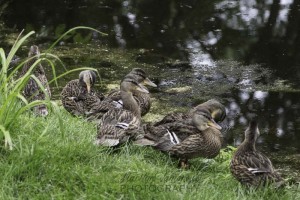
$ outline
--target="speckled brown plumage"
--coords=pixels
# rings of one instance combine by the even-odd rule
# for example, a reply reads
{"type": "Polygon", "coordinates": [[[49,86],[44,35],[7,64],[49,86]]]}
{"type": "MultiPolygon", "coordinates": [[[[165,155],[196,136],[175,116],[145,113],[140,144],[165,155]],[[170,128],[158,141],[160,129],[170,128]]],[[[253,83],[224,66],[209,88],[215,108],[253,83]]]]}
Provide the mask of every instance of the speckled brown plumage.
{"type": "MultiPolygon", "coordinates": [[[[133,95],[135,99],[138,103],[141,109],[141,115],[143,116],[148,113],[151,107],[151,101],[150,94],[137,91],[135,91],[134,90],[133,95]]],[[[135,80],[139,83],[144,85],[148,85],[154,87],[156,87],[156,85],[151,81],[147,78],[147,76],[146,72],[142,69],[138,68],[134,68],[128,75],[133,76],[135,80]]],[[[121,100],[120,90],[115,90],[111,92],[107,95],[107,96],[111,98],[115,101],[117,101],[121,100]]]]}
{"type": "Polygon", "coordinates": [[[225,106],[218,101],[214,99],[211,99],[194,107],[189,111],[185,113],[172,113],[167,115],[160,121],[155,123],[155,126],[161,125],[167,123],[171,123],[180,120],[186,120],[192,118],[194,112],[198,109],[205,109],[209,112],[210,112],[212,117],[216,122],[220,122],[224,120],[226,116],[226,111],[225,106]]]}
{"type": "MultiPolygon", "coordinates": [[[[107,96],[101,103],[97,104],[91,108],[87,115],[89,120],[92,121],[98,121],[102,118],[105,113],[112,109],[118,108],[123,108],[123,104],[120,90],[112,90],[107,96]]],[[[150,94],[134,90],[132,93],[135,100],[139,106],[141,110],[141,114],[142,116],[146,114],[149,110],[151,106],[150,94]]],[[[129,76],[132,80],[133,78],[137,83],[142,84],[150,85],[156,87],[156,85],[149,80],[146,76],[146,74],[143,69],[138,68],[134,68],[131,72],[124,77],[124,79],[129,76]]]]}
{"type": "Polygon", "coordinates": [[[148,125],[144,126],[145,135],[140,139],[136,140],[136,144],[145,145],[150,145],[159,150],[165,152],[167,152],[173,156],[180,158],[183,164],[187,164],[187,160],[193,158],[198,157],[213,158],[218,155],[222,145],[222,136],[219,130],[221,127],[216,124],[212,121],[211,114],[206,110],[197,109],[199,110],[195,111],[192,117],[186,120],[179,120],[171,123],[167,123],[157,126],[148,125]],[[175,142],[170,138],[175,138],[179,139],[175,142]]]}
{"type": "Polygon", "coordinates": [[[257,150],[256,151],[255,143],[259,133],[256,121],[252,121],[249,126],[245,132],[245,139],[241,145],[238,148],[233,157],[231,161],[230,168],[232,174],[238,181],[244,185],[249,186],[257,186],[264,185],[269,182],[276,182],[278,186],[282,184],[284,180],[280,176],[275,170],[269,158],[257,150]]]}
{"type": "Polygon", "coordinates": [[[98,133],[96,141],[96,144],[101,145],[108,146],[113,147],[111,146],[116,146],[122,144],[130,139],[130,138],[135,136],[135,131],[140,130],[141,118],[141,113],[140,108],[136,101],[133,97],[133,91],[138,90],[142,92],[149,92],[145,88],[138,83],[136,81],[133,76],[127,76],[122,80],[120,88],[121,90],[121,95],[123,103],[123,109],[115,108],[110,110],[104,114],[99,123],[98,128],[98,133]]]}
{"type": "Polygon", "coordinates": [[[99,121],[100,121],[104,114],[108,112],[109,110],[116,109],[121,109],[121,107],[118,107],[117,102],[112,99],[108,97],[105,97],[101,102],[93,104],[89,110],[90,111],[86,113],[87,117],[88,120],[100,123],[99,121]]]}
{"type": "Polygon", "coordinates": [[[69,112],[74,115],[81,116],[79,115],[83,116],[90,111],[91,108],[98,104],[103,100],[104,96],[104,95],[100,93],[95,91],[92,87],[95,83],[96,75],[93,71],[87,70],[86,71],[82,71],[80,74],[80,78],[78,79],[72,80],[66,84],[61,93],[61,97],[62,103],[65,109],[69,112]],[[87,86],[87,85],[84,81],[88,81],[91,87],[89,92],[87,86]],[[85,79],[82,77],[86,76],[87,78],[85,79]],[[89,79],[91,80],[86,80],[89,79]]]}
{"type": "MultiPolygon", "coordinates": [[[[44,100],[47,98],[46,97],[45,93],[41,90],[36,81],[32,78],[30,78],[27,83],[23,91],[23,94],[26,99],[30,102],[36,100],[44,100]]],[[[32,47],[31,45],[28,55],[28,59],[30,59],[25,64],[20,74],[20,77],[24,76],[32,66],[39,58],[40,52],[38,46],[34,45],[32,47]]],[[[47,78],[43,67],[40,62],[32,72],[35,77],[40,81],[45,90],[50,99],[51,93],[47,78]]],[[[44,105],[34,106],[34,111],[36,114],[44,116],[48,114],[48,111],[46,106],[44,105]]]]}
{"type": "Polygon", "coordinates": [[[211,127],[204,130],[200,132],[195,126],[191,126],[187,129],[183,130],[181,127],[179,130],[174,130],[172,126],[167,126],[169,131],[175,132],[181,142],[177,145],[171,146],[167,146],[163,145],[165,138],[154,146],[158,149],[164,151],[168,151],[170,154],[183,159],[189,159],[197,157],[212,158],[218,155],[222,144],[222,140],[220,136],[220,132],[215,128],[211,127]]]}

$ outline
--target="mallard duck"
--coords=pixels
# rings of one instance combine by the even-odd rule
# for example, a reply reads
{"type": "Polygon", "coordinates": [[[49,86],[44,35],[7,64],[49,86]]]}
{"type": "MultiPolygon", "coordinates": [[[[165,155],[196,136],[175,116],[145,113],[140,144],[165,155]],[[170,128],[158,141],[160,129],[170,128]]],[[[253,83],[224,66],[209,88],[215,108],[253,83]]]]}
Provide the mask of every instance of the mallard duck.
{"type": "MultiPolygon", "coordinates": [[[[38,100],[44,100],[46,99],[46,94],[51,97],[51,93],[47,78],[43,67],[40,62],[35,68],[33,71],[34,76],[39,80],[44,88],[46,93],[45,95],[45,93],[41,90],[36,81],[32,78],[30,78],[23,91],[23,94],[26,99],[31,102],[31,101],[38,100]]],[[[29,60],[27,61],[22,69],[20,76],[21,77],[25,75],[35,62],[39,59],[40,53],[38,46],[34,45],[32,46],[31,46],[28,54],[28,58],[29,60]]],[[[34,106],[34,112],[39,115],[44,116],[48,115],[48,110],[46,106],[44,105],[34,106]]]]}
{"type": "Polygon", "coordinates": [[[242,144],[238,148],[236,152],[235,152],[231,161],[230,168],[232,174],[238,181],[244,185],[249,186],[258,186],[266,184],[268,182],[276,182],[280,184],[282,183],[282,179],[278,173],[275,170],[269,158],[257,150],[256,151],[255,143],[259,135],[259,131],[257,123],[255,121],[251,121],[249,126],[245,132],[245,138],[242,144]]]}
{"type": "Polygon", "coordinates": [[[61,93],[61,97],[62,103],[65,109],[69,112],[74,115],[85,115],[93,106],[98,104],[103,100],[104,96],[103,94],[96,92],[93,90],[93,86],[96,80],[96,74],[94,71],[90,70],[85,70],[79,73],[79,79],[72,80],[66,84],[61,93]]]}
{"type": "Polygon", "coordinates": [[[147,89],[136,81],[134,76],[127,75],[121,82],[120,87],[121,96],[123,103],[123,108],[121,109],[115,108],[110,110],[104,114],[99,123],[98,128],[98,133],[96,141],[96,144],[100,145],[113,147],[122,144],[135,135],[134,132],[140,129],[141,119],[141,111],[139,106],[137,102],[133,96],[133,93],[137,90],[141,92],[148,93],[147,89]]]}
{"type": "Polygon", "coordinates": [[[142,145],[149,145],[163,152],[168,152],[172,156],[180,158],[180,166],[184,168],[188,167],[188,160],[196,157],[213,158],[218,155],[222,145],[222,136],[220,130],[221,128],[213,119],[210,112],[205,109],[197,108],[193,113],[192,119],[184,120],[179,120],[174,122],[168,123],[158,126],[144,126],[144,130],[145,134],[142,138],[138,138],[135,142],[135,144],[142,145]]]}
{"type": "MultiPolygon", "coordinates": [[[[88,118],[88,120],[93,121],[99,121],[105,113],[112,109],[119,108],[123,108],[123,102],[121,96],[121,91],[119,90],[115,90],[111,92],[107,95],[107,96],[101,103],[97,104],[94,105],[87,114],[88,118]]],[[[151,106],[150,96],[149,93],[141,92],[137,90],[133,90],[133,96],[138,104],[141,110],[141,114],[142,116],[148,112],[151,106]]],[[[156,87],[156,85],[147,78],[146,75],[145,71],[139,68],[134,68],[131,72],[127,74],[124,78],[129,77],[129,78],[134,80],[138,83],[144,85],[148,85],[156,87]]]]}
{"type": "Polygon", "coordinates": [[[215,99],[211,99],[194,107],[189,111],[185,113],[179,113],[181,112],[176,113],[172,113],[167,115],[160,121],[155,123],[154,125],[156,126],[161,125],[167,123],[175,122],[179,120],[186,120],[192,117],[194,112],[198,109],[206,110],[210,113],[212,117],[216,122],[220,122],[224,120],[226,116],[226,111],[225,106],[215,99]]]}
{"type": "MultiPolygon", "coordinates": [[[[146,93],[138,91],[134,91],[133,94],[134,97],[138,103],[141,109],[141,115],[143,116],[148,113],[151,107],[151,102],[149,93],[146,93]]],[[[150,86],[155,87],[157,87],[157,85],[150,80],[147,76],[146,72],[143,69],[139,68],[135,68],[127,75],[133,76],[136,81],[141,84],[150,86]]],[[[107,95],[107,96],[115,101],[121,108],[123,103],[121,99],[120,90],[115,90],[111,92],[107,95]]]]}

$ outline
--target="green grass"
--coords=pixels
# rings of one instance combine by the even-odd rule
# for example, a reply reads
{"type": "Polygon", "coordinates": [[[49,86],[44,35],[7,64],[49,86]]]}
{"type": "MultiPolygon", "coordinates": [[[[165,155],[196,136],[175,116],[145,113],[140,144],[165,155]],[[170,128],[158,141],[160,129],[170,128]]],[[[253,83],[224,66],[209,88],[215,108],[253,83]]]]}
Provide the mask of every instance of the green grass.
{"type": "Polygon", "coordinates": [[[166,155],[149,148],[138,147],[128,144],[115,151],[93,145],[93,141],[96,134],[96,129],[95,125],[79,118],[74,118],[62,109],[60,113],[64,120],[64,133],[60,132],[58,118],[56,113],[51,113],[51,115],[45,118],[36,117],[29,112],[24,113],[16,123],[10,134],[14,142],[13,150],[1,148],[0,167],[0,199],[281,199],[300,199],[300,187],[293,186],[280,190],[268,188],[258,190],[248,190],[241,187],[237,181],[232,178],[228,166],[232,152],[224,152],[214,160],[202,159],[194,159],[191,163],[192,167],[188,170],[177,169],[177,162],[166,155]]]}

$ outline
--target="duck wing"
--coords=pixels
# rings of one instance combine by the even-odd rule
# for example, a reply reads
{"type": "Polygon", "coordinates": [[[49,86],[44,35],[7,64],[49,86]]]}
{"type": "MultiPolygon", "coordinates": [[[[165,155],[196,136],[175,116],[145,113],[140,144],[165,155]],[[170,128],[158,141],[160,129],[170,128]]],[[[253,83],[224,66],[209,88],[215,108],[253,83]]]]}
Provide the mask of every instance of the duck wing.
{"type": "Polygon", "coordinates": [[[30,78],[27,83],[25,87],[24,88],[23,93],[25,97],[26,98],[30,100],[31,101],[38,99],[39,93],[39,89],[38,85],[34,79],[30,78]]]}
{"type": "Polygon", "coordinates": [[[237,156],[232,159],[230,167],[232,174],[242,183],[248,185],[253,185],[258,186],[259,184],[263,184],[267,182],[269,180],[278,182],[282,182],[282,178],[280,176],[277,172],[275,172],[274,168],[270,160],[263,154],[259,152],[255,151],[253,152],[245,152],[244,154],[240,155],[237,156]]]}
{"type": "Polygon", "coordinates": [[[221,135],[220,131],[214,128],[215,127],[210,127],[205,130],[201,131],[194,127],[194,130],[192,130],[192,134],[189,135],[185,137],[185,138],[180,144],[176,145],[170,149],[170,153],[183,158],[188,158],[188,159],[196,157],[213,158],[217,156],[220,152],[220,150],[222,146],[222,142],[221,135]]]}
{"type": "Polygon", "coordinates": [[[82,103],[78,103],[80,102],[76,99],[83,93],[80,90],[79,79],[74,79],[76,80],[72,80],[66,84],[66,85],[63,89],[60,95],[61,95],[61,100],[64,107],[67,111],[74,115],[80,115],[84,113],[83,109],[84,107],[81,100],[79,101],[82,103]]]}
{"type": "Polygon", "coordinates": [[[139,118],[129,111],[122,109],[113,109],[105,113],[101,119],[98,126],[98,134],[96,142],[96,144],[98,144],[106,146],[116,146],[123,143],[127,141],[138,133],[137,130],[141,129],[140,128],[140,124],[141,122],[139,118]]]}
{"type": "MultiPolygon", "coordinates": [[[[154,146],[159,144],[160,143],[165,143],[159,146],[172,145],[170,140],[172,140],[172,137],[170,137],[170,134],[173,134],[181,141],[185,139],[189,136],[194,134],[198,132],[198,130],[192,125],[190,121],[183,121],[181,122],[177,122],[164,124],[159,126],[154,126],[154,125],[150,123],[143,125],[143,135],[138,138],[135,142],[135,144],[143,146],[154,146]],[[166,144],[169,143],[171,144],[166,144]]],[[[166,150],[166,147],[161,148],[166,150]]]]}
{"type": "Polygon", "coordinates": [[[81,87],[79,83],[79,79],[74,79],[76,80],[72,80],[66,84],[61,93],[61,97],[62,103],[65,109],[69,112],[74,115],[84,115],[93,107],[97,105],[102,101],[103,97],[103,95],[99,93],[92,90],[90,94],[88,94],[85,88],[81,87]]]}
{"type": "MultiPolygon", "coordinates": [[[[148,113],[151,107],[151,101],[150,96],[149,94],[136,91],[134,91],[133,96],[135,100],[138,104],[141,110],[141,116],[143,116],[148,113]]],[[[106,96],[111,99],[115,102],[119,104],[116,105],[121,108],[123,107],[123,102],[122,102],[120,90],[113,90],[106,96]]]]}
{"type": "Polygon", "coordinates": [[[273,173],[274,171],[274,169],[270,159],[263,154],[259,152],[245,152],[244,154],[237,156],[239,157],[235,159],[234,158],[232,162],[238,166],[242,167],[246,169],[253,174],[268,173],[273,173]]]}
{"type": "Polygon", "coordinates": [[[187,113],[183,113],[177,112],[179,113],[172,113],[167,115],[160,121],[155,123],[154,126],[159,126],[164,124],[173,123],[179,121],[186,120],[190,118],[191,118],[192,115],[187,113]]]}
{"type": "MultiPolygon", "coordinates": [[[[108,112],[108,111],[113,110],[119,107],[115,104],[115,101],[110,98],[105,98],[104,100],[96,104],[91,105],[90,109],[86,113],[88,120],[97,121],[99,121],[99,123],[103,123],[100,121],[104,121],[100,119],[108,112]]],[[[117,111],[112,111],[112,112],[110,115],[113,117],[115,117],[116,113],[113,113],[117,111]]],[[[107,118],[111,116],[107,115],[104,117],[107,118]]]]}
{"type": "Polygon", "coordinates": [[[171,132],[177,133],[176,134],[180,140],[183,140],[190,135],[191,135],[198,131],[197,130],[191,123],[190,121],[178,121],[176,122],[168,123],[157,126],[156,126],[152,124],[147,124],[143,127],[145,135],[144,136],[145,138],[158,142],[162,136],[163,137],[167,132],[167,130],[171,132]]]}
{"type": "Polygon", "coordinates": [[[141,116],[143,116],[148,113],[151,107],[151,99],[149,94],[136,91],[135,90],[133,97],[134,95],[134,97],[138,104],[141,110],[141,116]]]}
{"type": "MultiPolygon", "coordinates": [[[[181,158],[191,158],[196,157],[200,154],[205,150],[205,146],[201,145],[203,144],[203,139],[200,134],[194,134],[196,135],[191,135],[189,136],[184,140],[178,144],[174,145],[169,149],[168,150],[166,149],[171,155],[174,155],[181,158]]],[[[160,144],[156,147],[159,147],[159,149],[163,150],[161,144],[160,144]]]]}

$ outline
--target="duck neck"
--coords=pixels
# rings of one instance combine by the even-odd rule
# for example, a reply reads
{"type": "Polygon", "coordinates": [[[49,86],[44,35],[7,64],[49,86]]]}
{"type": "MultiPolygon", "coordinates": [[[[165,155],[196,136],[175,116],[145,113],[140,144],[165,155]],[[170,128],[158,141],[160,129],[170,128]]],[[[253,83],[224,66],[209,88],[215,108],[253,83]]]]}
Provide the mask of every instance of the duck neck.
{"type": "Polygon", "coordinates": [[[222,142],[221,133],[220,131],[212,127],[210,127],[203,131],[202,132],[203,137],[204,141],[203,141],[205,145],[205,149],[207,149],[206,154],[205,156],[208,158],[213,158],[218,155],[222,146],[222,142]]]}
{"type": "Polygon", "coordinates": [[[203,131],[202,130],[202,134],[205,140],[213,142],[219,142],[217,143],[221,142],[221,132],[218,130],[212,127],[210,127],[208,128],[203,131]]]}
{"type": "Polygon", "coordinates": [[[239,150],[244,152],[247,151],[256,151],[255,142],[256,141],[246,140],[240,145],[239,149],[241,149],[239,150]]]}
{"type": "Polygon", "coordinates": [[[130,92],[121,91],[121,96],[123,103],[124,110],[125,109],[131,111],[134,115],[140,118],[141,118],[141,112],[139,106],[137,102],[134,98],[132,93],[130,92]]]}
{"type": "Polygon", "coordinates": [[[78,86],[79,88],[80,94],[87,94],[87,87],[83,85],[80,81],[80,79],[78,79],[78,83],[76,83],[80,86],[78,86]]]}
{"type": "Polygon", "coordinates": [[[31,59],[27,61],[24,66],[21,73],[21,76],[24,76],[30,68],[34,63],[36,61],[37,61],[38,58],[36,57],[34,58],[28,57],[28,59],[31,59]]]}

